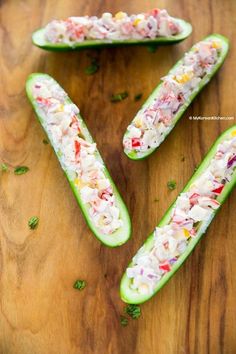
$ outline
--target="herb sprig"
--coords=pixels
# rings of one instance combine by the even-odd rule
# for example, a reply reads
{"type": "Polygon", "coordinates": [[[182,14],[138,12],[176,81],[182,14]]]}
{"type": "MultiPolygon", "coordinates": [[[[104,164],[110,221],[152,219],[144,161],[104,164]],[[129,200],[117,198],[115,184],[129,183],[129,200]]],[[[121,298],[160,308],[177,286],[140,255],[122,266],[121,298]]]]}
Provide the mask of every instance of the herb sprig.
{"type": "Polygon", "coordinates": [[[136,319],[140,317],[141,315],[141,310],[139,305],[133,304],[128,304],[125,308],[124,310],[132,319],[136,319]]]}
{"type": "Polygon", "coordinates": [[[8,166],[4,163],[2,163],[1,166],[1,170],[4,172],[8,171],[8,166]]]}
{"type": "Polygon", "coordinates": [[[115,94],[112,95],[110,100],[112,101],[110,102],[118,102],[123,100],[128,97],[128,93],[129,92],[126,91],[122,92],[115,94]]]}
{"type": "Polygon", "coordinates": [[[122,316],[120,316],[120,322],[123,327],[126,327],[128,324],[128,319],[126,317],[122,316]]]}
{"type": "Polygon", "coordinates": [[[32,228],[32,230],[37,228],[39,222],[39,218],[35,216],[34,216],[30,218],[28,222],[28,225],[31,230],[32,228]]]}
{"type": "Polygon", "coordinates": [[[85,70],[85,73],[88,75],[92,75],[96,73],[99,69],[99,64],[97,59],[96,58],[92,58],[91,63],[85,70]]]}
{"type": "Polygon", "coordinates": [[[176,181],[172,180],[171,180],[167,182],[167,186],[170,190],[174,190],[175,189],[177,184],[176,181]]]}
{"type": "Polygon", "coordinates": [[[135,101],[138,101],[142,98],[143,94],[141,93],[139,93],[135,95],[134,98],[135,101]]]}
{"type": "Polygon", "coordinates": [[[29,170],[30,169],[26,166],[19,166],[15,168],[14,173],[16,175],[21,175],[27,173],[29,170]]]}
{"type": "Polygon", "coordinates": [[[83,290],[86,286],[87,285],[85,280],[76,280],[73,286],[73,288],[79,290],[79,291],[83,290]]]}

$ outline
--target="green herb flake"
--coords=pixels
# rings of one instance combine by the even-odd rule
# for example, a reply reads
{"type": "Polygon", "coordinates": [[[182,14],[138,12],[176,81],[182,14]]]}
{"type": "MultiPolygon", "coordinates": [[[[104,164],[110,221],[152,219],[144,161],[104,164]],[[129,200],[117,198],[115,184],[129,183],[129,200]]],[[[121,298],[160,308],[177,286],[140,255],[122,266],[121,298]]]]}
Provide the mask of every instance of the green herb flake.
{"type": "Polygon", "coordinates": [[[126,91],[123,92],[115,94],[114,93],[111,97],[111,102],[118,102],[123,100],[128,97],[128,92],[126,91]]]}
{"type": "Polygon", "coordinates": [[[43,139],[42,143],[43,141],[43,144],[48,145],[49,143],[47,139],[43,139]]]}
{"type": "Polygon", "coordinates": [[[127,313],[132,319],[136,319],[139,318],[141,314],[141,310],[139,305],[133,304],[128,304],[125,308],[124,310],[126,314],[127,313]]]}
{"type": "Polygon", "coordinates": [[[17,167],[16,167],[14,171],[15,175],[21,175],[27,173],[29,170],[30,169],[26,166],[19,166],[17,167]]]}
{"type": "Polygon", "coordinates": [[[157,46],[148,46],[148,52],[153,53],[155,53],[157,49],[157,46]]]}
{"type": "Polygon", "coordinates": [[[73,288],[81,291],[82,290],[86,287],[86,283],[85,280],[76,280],[75,284],[74,282],[73,288]]]}
{"type": "Polygon", "coordinates": [[[35,216],[34,216],[30,218],[28,222],[28,225],[31,230],[32,228],[32,230],[37,228],[39,222],[39,218],[35,216]]]}
{"type": "Polygon", "coordinates": [[[4,163],[2,163],[1,166],[1,170],[4,172],[8,171],[8,166],[4,163]]]}
{"type": "Polygon", "coordinates": [[[139,93],[135,95],[134,100],[137,101],[138,101],[142,98],[143,94],[141,93],[139,93]]]}
{"type": "Polygon", "coordinates": [[[155,202],[159,202],[159,198],[155,198],[154,201],[155,202]]]}
{"type": "Polygon", "coordinates": [[[126,317],[122,316],[120,316],[120,322],[123,327],[126,327],[128,324],[128,319],[126,317]]]}
{"type": "Polygon", "coordinates": [[[85,73],[88,75],[92,75],[96,73],[99,69],[99,64],[95,58],[93,58],[90,65],[85,69],[85,73]]]}
{"type": "Polygon", "coordinates": [[[175,189],[177,184],[176,181],[172,180],[167,182],[167,186],[170,190],[174,190],[175,189]]]}

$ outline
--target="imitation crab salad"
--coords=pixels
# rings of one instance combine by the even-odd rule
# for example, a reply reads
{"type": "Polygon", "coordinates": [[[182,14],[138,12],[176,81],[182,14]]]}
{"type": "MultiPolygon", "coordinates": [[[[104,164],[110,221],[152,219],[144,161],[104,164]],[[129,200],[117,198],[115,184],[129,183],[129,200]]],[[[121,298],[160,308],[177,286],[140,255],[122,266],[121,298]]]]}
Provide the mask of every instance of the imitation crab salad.
{"type": "Polygon", "coordinates": [[[236,127],[232,128],[223,134],[223,138],[218,140],[190,181],[183,191],[179,196],[163,220],[136,255],[127,269],[123,282],[121,284],[122,297],[126,302],[137,303],[145,301],[163,286],[165,282],[164,278],[169,279],[168,273],[174,273],[182,263],[184,259],[180,257],[186,253],[185,259],[204,232],[214,216],[216,211],[224,201],[227,195],[235,184],[236,180],[236,127]]]}
{"type": "Polygon", "coordinates": [[[123,139],[124,151],[130,158],[137,159],[145,157],[152,153],[162,142],[174,126],[186,108],[191,102],[202,86],[208,82],[211,76],[222,63],[228,48],[224,37],[217,35],[212,35],[195,45],[184,57],[166,76],[162,78],[162,82],[141,109],[128,127],[123,139]]]}
{"type": "Polygon", "coordinates": [[[151,12],[136,14],[130,16],[126,13],[121,11],[113,15],[107,12],[100,17],[94,16],[70,17],[65,20],[53,20],[43,29],[43,33],[36,31],[33,36],[33,40],[35,44],[40,46],[40,39],[43,44],[43,39],[45,43],[60,44],[65,44],[72,47],[79,43],[91,41],[91,44],[96,44],[96,41],[111,43],[114,41],[131,41],[154,40],[158,38],[164,41],[166,37],[168,42],[184,40],[191,32],[191,25],[183,20],[171,17],[166,10],[154,9],[151,12]],[[40,38],[40,33],[43,34],[44,38],[40,38]]]}
{"type": "Polygon", "coordinates": [[[115,189],[110,177],[106,171],[104,164],[98,152],[96,144],[92,140],[80,116],[78,107],[70,101],[66,93],[55,80],[46,75],[37,75],[31,86],[31,91],[34,102],[36,106],[36,111],[56,153],[63,169],[66,173],[70,182],[73,186],[75,192],[79,194],[80,200],[86,208],[82,209],[84,213],[88,212],[89,222],[97,229],[99,234],[106,235],[105,240],[112,237],[119,229],[123,232],[125,239],[127,233],[124,229],[124,221],[122,217],[124,213],[120,197],[115,189]]]}

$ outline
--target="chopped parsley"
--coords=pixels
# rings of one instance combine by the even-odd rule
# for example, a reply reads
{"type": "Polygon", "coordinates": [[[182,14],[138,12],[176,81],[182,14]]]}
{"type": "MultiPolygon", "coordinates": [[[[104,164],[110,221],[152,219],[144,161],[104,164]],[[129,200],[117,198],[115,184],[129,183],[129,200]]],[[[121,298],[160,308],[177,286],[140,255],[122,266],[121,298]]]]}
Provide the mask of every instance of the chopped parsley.
{"type": "Polygon", "coordinates": [[[141,310],[139,305],[133,304],[128,304],[125,308],[124,310],[126,314],[127,313],[132,319],[136,319],[139,318],[141,314],[141,310]]]}
{"type": "Polygon", "coordinates": [[[128,97],[128,93],[129,92],[126,91],[122,92],[115,94],[112,95],[110,100],[112,101],[110,102],[118,102],[123,100],[128,97]]]}
{"type": "Polygon", "coordinates": [[[159,198],[155,198],[154,201],[155,202],[159,202],[159,198]]]}
{"type": "Polygon", "coordinates": [[[34,216],[30,218],[28,222],[28,225],[30,229],[34,229],[38,226],[39,220],[39,218],[35,216],[34,216]]]}
{"type": "Polygon", "coordinates": [[[97,60],[98,59],[92,58],[91,63],[85,70],[85,73],[88,75],[92,75],[96,73],[99,69],[99,64],[97,60]]]}
{"type": "Polygon", "coordinates": [[[148,52],[153,53],[155,53],[157,49],[157,46],[148,46],[148,52]]]}
{"type": "Polygon", "coordinates": [[[128,324],[128,319],[126,317],[122,316],[120,316],[120,322],[123,327],[126,327],[128,324]]]}
{"type": "Polygon", "coordinates": [[[26,166],[19,166],[17,167],[16,167],[14,171],[15,175],[21,175],[27,173],[29,170],[30,169],[26,166]]]}
{"type": "Polygon", "coordinates": [[[1,166],[1,170],[4,172],[8,171],[8,166],[4,163],[2,163],[1,166]]]}
{"type": "Polygon", "coordinates": [[[172,180],[167,182],[167,186],[170,190],[174,190],[175,189],[177,184],[176,181],[172,180]]]}
{"type": "Polygon", "coordinates": [[[137,101],[138,101],[142,98],[143,94],[141,93],[139,93],[135,95],[134,100],[137,101]]]}
{"type": "Polygon", "coordinates": [[[76,280],[75,284],[74,282],[73,288],[81,291],[82,290],[86,287],[86,283],[85,280],[76,280]]]}
{"type": "Polygon", "coordinates": [[[48,145],[46,144],[50,144],[49,143],[47,139],[43,139],[43,144],[48,145]]]}

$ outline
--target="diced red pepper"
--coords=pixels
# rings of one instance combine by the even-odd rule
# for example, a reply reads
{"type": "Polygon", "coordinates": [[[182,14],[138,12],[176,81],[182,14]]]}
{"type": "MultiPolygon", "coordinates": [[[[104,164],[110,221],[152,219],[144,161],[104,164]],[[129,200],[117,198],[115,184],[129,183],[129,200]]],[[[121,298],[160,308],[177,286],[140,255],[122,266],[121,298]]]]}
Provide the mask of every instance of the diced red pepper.
{"type": "Polygon", "coordinates": [[[160,10],[156,8],[150,11],[150,12],[153,17],[156,17],[160,11],[160,10]]]}
{"type": "Polygon", "coordinates": [[[81,146],[81,145],[76,139],[75,141],[75,154],[76,158],[78,158],[80,154],[81,146]]]}
{"type": "Polygon", "coordinates": [[[109,200],[109,196],[112,196],[113,192],[112,194],[112,190],[109,186],[108,188],[102,191],[100,197],[101,199],[105,200],[109,200]]]}
{"type": "Polygon", "coordinates": [[[160,264],[159,267],[160,269],[166,272],[169,272],[171,269],[169,263],[164,263],[166,264],[160,264]]]}
{"type": "Polygon", "coordinates": [[[218,195],[221,193],[224,187],[224,185],[221,185],[221,186],[211,191],[214,193],[218,195]]]}
{"type": "Polygon", "coordinates": [[[42,97],[37,97],[36,100],[38,103],[42,103],[44,105],[49,105],[50,104],[50,100],[48,99],[46,99],[42,97]]]}
{"type": "Polygon", "coordinates": [[[138,138],[133,138],[131,139],[132,145],[132,147],[140,147],[141,146],[140,139],[138,138]]]}
{"type": "Polygon", "coordinates": [[[82,27],[79,28],[76,28],[75,31],[76,37],[79,38],[81,37],[82,34],[83,36],[84,32],[82,27]]]}

